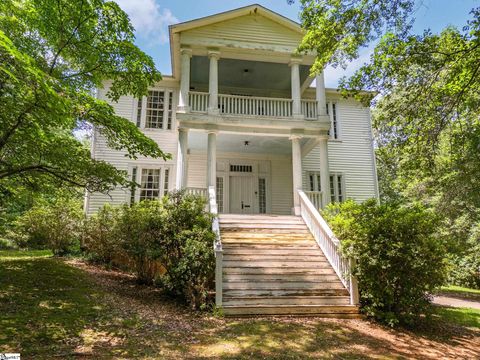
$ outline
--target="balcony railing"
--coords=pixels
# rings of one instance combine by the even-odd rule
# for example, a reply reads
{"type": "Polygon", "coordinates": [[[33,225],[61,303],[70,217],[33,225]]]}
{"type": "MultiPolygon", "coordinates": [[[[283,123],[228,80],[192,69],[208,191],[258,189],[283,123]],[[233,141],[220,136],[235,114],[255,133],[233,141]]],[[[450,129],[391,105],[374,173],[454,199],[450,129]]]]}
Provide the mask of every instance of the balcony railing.
{"type": "MultiPolygon", "coordinates": [[[[292,99],[282,98],[261,97],[218,94],[218,103],[219,113],[225,115],[241,115],[265,117],[284,118],[289,118],[293,116],[292,107],[292,99]]],[[[190,92],[190,108],[192,112],[206,113],[208,109],[209,99],[209,94],[202,92],[190,92]]],[[[305,119],[312,120],[317,119],[317,100],[301,100],[301,112],[305,119]]]]}

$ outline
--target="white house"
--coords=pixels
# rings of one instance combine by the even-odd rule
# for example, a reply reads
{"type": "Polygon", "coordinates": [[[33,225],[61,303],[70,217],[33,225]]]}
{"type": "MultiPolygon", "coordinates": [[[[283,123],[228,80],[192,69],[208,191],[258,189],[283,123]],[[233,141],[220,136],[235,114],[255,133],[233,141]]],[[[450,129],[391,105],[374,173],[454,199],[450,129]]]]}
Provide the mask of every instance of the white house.
{"type": "MultiPolygon", "coordinates": [[[[251,233],[265,233],[264,241],[282,235],[284,239],[277,239],[279,244],[294,233],[306,231],[320,246],[318,254],[327,258],[336,282],[351,295],[350,282],[341,272],[346,263],[336,249],[329,255],[328,243],[335,245],[335,239],[316,210],[331,201],[343,201],[348,198],[361,201],[378,195],[369,109],[352,99],[343,99],[335,89],[325,89],[323,74],[310,77],[310,67],[314,61],[314,55],[297,55],[296,50],[304,33],[298,24],[259,5],[246,7],[170,26],[170,41],[173,76],[165,76],[142,100],[127,96],[112,104],[118,114],[134,122],[165,151],[172,154],[172,159],[167,161],[144,158],[132,161],[121,152],[109,149],[103,137],[95,133],[91,156],[107,161],[128,172],[130,178],[141,185],[134,191],[119,188],[107,195],[87,194],[86,212],[92,214],[105,203],[119,204],[160,197],[168,191],[181,188],[207,196],[207,189],[212,189],[220,217],[221,238],[226,242],[217,244],[218,254],[223,249],[224,259],[233,256],[225,253],[229,229],[242,233],[250,227],[251,233]],[[310,87],[316,79],[316,88],[310,87]]],[[[282,306],[289,312],[304,301],[281,303],[273,310],[265,310],[268,304],[275,303],[275,288],[268,294],[255,294],[269,297],[265,302],[239,303],[236,298],[238,292],[246,291],[240,298],[248,297],[249,288],[235,287],[236,276],[228,283],[228,260],[219,260],[217,256],[218,283],[223,282],[223,307],[243,306],[237,313],[245,312],[245,307],[253,309],[250,313],[277,313],[282,306]],[[229,299],[227,291],[233,291],[229,299]]],[[[320,312],[318,306],[347,304],[339,297],[337,302],[310,302],[309,312],[320,312]]],[[[265,253],[291,252],[279,246],[265,253]]],[[[108,88],[107,83],[105,89],[99,89],[99,97],[103,99],[108,88]]],[[[305,288],[309,280],[303,277],[297,280],[305,288]]],[[[269,282],[279,284],[284,274],[269,282]]],[[[216,303],[222,304],[221,293],[216,303]]],[[[256,259],[248,258],[249,264],[256,259]]],[[[217,283],[217,292],[222,292],[217,283]]]]}

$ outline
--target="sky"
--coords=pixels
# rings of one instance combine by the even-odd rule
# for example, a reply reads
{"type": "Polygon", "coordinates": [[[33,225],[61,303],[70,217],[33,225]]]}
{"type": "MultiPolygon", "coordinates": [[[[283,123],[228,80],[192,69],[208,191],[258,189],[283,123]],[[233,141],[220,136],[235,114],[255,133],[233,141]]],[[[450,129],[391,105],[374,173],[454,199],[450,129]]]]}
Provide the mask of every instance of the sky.
{"type": "MultiPolygon", "coordinates": [[[[299,6],[298,0],[292,5],[288,5],[286,0],[270,0],[266,1],[256,0],[245,1],[241,0],[115,0],[129,16],[136,31],[136,43],[143,51],[152,56],[159,71],[164,75],[168,75],[172,73],[171,67],[168,31],[168,25],[186,21],[257,3],[280,14],[298,22],[299,6]]],[[[472,8],[480,6],[480,0],[417,0],[415,15],[414,32],[420,34],[427,28],[436,33],[449,25],[462,28],[470,17],[469,13],[472,8]]],[[[373,49],[374,43],[365,48],[361,49],[359,58],[348,65],[347,69],[327,67],[325,71],[325,82],[327,87],[336,87],[341,76],[349,76],[368,59],[373,49]]]]}

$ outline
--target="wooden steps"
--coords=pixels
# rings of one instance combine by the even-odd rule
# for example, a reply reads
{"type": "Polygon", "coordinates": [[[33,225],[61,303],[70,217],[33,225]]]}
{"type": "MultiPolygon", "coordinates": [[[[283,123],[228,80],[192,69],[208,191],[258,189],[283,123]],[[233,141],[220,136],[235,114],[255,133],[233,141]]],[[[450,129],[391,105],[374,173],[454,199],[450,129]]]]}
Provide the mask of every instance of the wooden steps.
{"type": "Polygon", "coordinates": [[[292,315],[358,317],[358,307],[350,305],[349,294],[314,239],[301,217],[264,215],[220,215],[220,228],[223,247],[223,309],[226,316],[271,315],[292,315]]]}

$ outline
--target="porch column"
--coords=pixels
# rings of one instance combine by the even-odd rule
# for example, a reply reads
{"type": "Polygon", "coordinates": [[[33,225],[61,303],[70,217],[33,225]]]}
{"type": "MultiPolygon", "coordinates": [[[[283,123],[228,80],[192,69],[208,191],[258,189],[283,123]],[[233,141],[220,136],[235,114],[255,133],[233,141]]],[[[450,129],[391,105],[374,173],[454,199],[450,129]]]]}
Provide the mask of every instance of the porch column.
{"type": "Polygon", "coordinates": [[[330,177],[328,155],[328,136],[326,135],[319,138],[320,160],[320,165],[319,163],[320,171],[320,176],[322,196],[322,202],[323,208],[331,202],[330,187],[330,177]]]}
{"type": "Polygon", "coordinates": [[[218,61],[220,57],[220,52],[217,50],[208,50],[208,56],[210,60],[209,73],[209,105],[208,112],[212,114],[218,114],[218,61]]]}
{"type": "Polygon", "coordinates": [[[321,73],[316,75],[316,94],[317,108],[317,112],[318,116],[325,116],[327,115],[326,110],[326,102],[325,87],[324,74],[323,72],[321,73]]]}
{"type": "Polygon", "coordinates": [[[216,151],[217,135],[217,131],[209,131],[208,134],[208,138],[207,161],[207,187],[212,186],[216,187],[216,151]]]}
{"type": "Polygon", "coordinates": [[[301,146],[300,141],[301,137],[296,135],[292,135],[290,139],[292,143],[292,169],[293,189],[294,211],[293,211],[295,215],[300,215],[300,198],[297,190],[302,190],[302,173],[301,150],[301,146]]]}
{"type": "Polygon", "coordinates": [[[189,101],[190,79],[190,61],[192,54],[192,50],[188,48],[182,48],[181,51],[181,69],[180,88],[178,108],[178,112],[190,112],[189,101]]]}
{"type": "Polygon", "coordinates": [[[291,58],[289,65],[291,68],[291,86],[292,108],[292,113],[293,117],[302,117],[301,110],[301,96],[300,73],[300,68],[301,58],[291,58]]]}
{"type": "Polygon", "coordinates": [[[187,158],[188,154],[188,128],[179,128],[179,136],[177,156],[177,182],[176,180],[177,189],[183,189],[187,187],[188,169],[187,170],[188,162],[187,158]]]}

